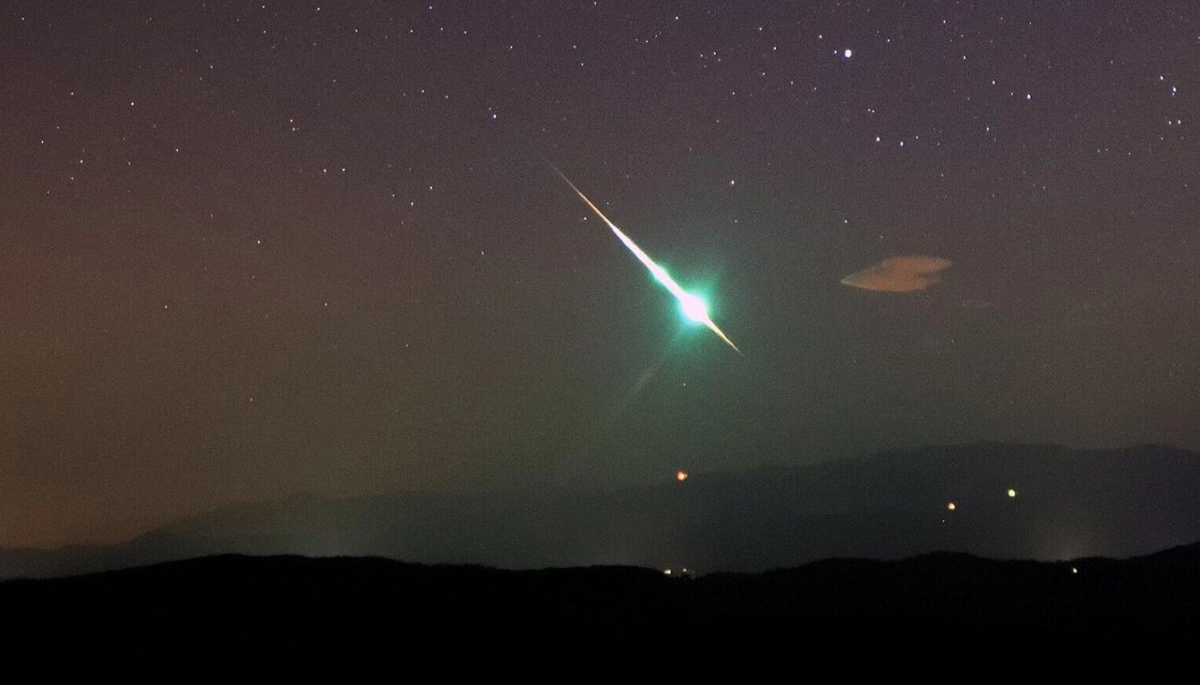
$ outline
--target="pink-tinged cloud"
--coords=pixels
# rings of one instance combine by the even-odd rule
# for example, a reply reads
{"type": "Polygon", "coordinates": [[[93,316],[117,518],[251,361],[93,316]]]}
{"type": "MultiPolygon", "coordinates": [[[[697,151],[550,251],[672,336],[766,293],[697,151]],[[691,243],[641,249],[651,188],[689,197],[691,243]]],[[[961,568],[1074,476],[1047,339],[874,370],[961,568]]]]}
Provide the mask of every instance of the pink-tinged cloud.
{"type": "Polygon", "coordinates": [[[893,292],[910,292],[924,290],[940,281],[940,272],[951,266],[952,262],[944,258],[924,256],[899,256],[889,258],[877,264],[852,274],[842,279],[841,283],[850,286],[870,290],[893,292]]]}

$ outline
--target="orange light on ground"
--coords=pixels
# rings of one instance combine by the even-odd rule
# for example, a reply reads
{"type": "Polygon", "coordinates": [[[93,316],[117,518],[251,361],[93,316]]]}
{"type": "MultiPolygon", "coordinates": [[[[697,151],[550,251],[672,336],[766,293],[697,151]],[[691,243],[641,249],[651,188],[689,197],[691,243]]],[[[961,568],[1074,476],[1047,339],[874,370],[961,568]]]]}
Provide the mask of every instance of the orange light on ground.
{"type": "Polygon", "coordinates": [[[947,510],[952,511],[956,510],[956,504],[953,502],[949,502],[947,505],[947,510]]]}
{"type": "Polygon", "coordinates": [[[689,478],[689,474],[683,470],[679,470],[676,475],[676,479],[680,482],[682,482],[689,478]]]}

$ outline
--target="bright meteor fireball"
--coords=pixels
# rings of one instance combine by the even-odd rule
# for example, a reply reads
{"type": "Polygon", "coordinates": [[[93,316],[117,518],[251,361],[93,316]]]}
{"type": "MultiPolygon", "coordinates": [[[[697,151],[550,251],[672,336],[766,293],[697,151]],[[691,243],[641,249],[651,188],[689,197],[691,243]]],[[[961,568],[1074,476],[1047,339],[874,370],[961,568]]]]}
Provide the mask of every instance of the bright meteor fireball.
{"type": "Polygon", "coordinates": [[[593,202],[552,163],[547,162],[555,171],[611,230],[617,237],[651,273],[657,281],[665,287],[680,303],[683,312],[690,320],[704,325],[735,351],[741,354],[740,350],[712,320],[706,302],[700,296],[687,292],[669,275],[665,269],[656,263],[622,231],[605,216],[593,202]]]}

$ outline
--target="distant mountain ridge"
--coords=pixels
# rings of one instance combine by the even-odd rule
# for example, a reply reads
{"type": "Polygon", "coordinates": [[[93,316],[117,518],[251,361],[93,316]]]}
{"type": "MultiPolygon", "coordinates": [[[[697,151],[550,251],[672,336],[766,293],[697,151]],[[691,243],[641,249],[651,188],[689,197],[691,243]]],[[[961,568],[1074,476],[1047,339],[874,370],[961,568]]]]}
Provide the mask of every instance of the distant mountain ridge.
{"type": "Polygon", "coordinates": [[[842,460],[801,467],[765,467],[734,473],[693,474],[687,481],[608,491],[401,493],[344,499],[300,496],[278,501],[231,506],[160,528],[121,545],[50,550],[0,550],[0,578],[65,575],[216,554],[335,556],[376,556],[418,563],[475,564],[513,569],[606,565],[693,569],[701,573],[785,568],[828,558],[896,559],[937,551],[964,552],[988,558],[1054,560],[1094,556],[1117,558],[1144,555],[1200,539],[1200,454],[1170,447],[1150,446],[1110,450],[1075,450],[1054,445],[982,444],[883,452],[865,460],[842,460]]]}

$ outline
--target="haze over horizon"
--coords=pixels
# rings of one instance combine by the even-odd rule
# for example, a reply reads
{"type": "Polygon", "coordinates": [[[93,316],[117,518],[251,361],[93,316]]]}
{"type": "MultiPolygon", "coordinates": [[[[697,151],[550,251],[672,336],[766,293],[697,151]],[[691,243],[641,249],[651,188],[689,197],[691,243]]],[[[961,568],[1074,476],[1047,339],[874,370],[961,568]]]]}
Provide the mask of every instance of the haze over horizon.
{"type": "Polygon", "coordinates": [[[349,496],[391,491],[596,486],[670,481],[676,472],[719,472],[870,456],[882,450],[991,441],[1106,449],[1156,443],[1200,452],[1200,288],[1196,287],[1200,206],[1200,10],[1191,2],[924,2],[541,1],[487,3],[380,2],[304,3],[17,0],[0,13],[0,290],[0,548],[110,542],[232,503],[273,500],[301,492],[349,496]],[[544,155],[688,292],[698,293],[744,357],[683,317],[675,300],[545,164],[544,155]]]}
{"type": "Polygon", "coordinates": [[[0,579],[75,575],[219,554],[376,557],[429,565],[466,564],[513,570],[606,566],[688,570],[693,575],[733,572],[756,573],[832,559],[899,560],[936,552],[964,553],[987,559],[1057,562],[1087,558],[1128,559],[1200,542],[1200,454],[1162,446],[1080,451],[1059,446],[982,443],[971,446],[888,451],[863,461],[842,459],[798,467],[760,467],[734,472],[691,473],[687,478],[622,488],[565,489],[545,487],[503,491],[397,492],[341,498],[299,493],[275,500],[230,505],[160,526],[117,544],[44,550],[0,548],[0,579]]]}

